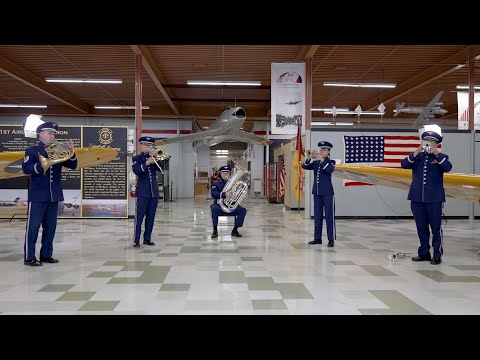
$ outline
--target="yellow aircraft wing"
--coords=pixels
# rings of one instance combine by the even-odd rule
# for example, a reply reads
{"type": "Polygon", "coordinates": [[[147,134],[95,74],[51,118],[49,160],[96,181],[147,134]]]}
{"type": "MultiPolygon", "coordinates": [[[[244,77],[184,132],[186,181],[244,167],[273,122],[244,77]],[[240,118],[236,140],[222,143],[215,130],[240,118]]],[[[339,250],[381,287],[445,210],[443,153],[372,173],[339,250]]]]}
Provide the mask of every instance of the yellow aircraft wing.
{"type": "MultiPolygon", "coordinates": [[[[98,148],[90,147],[88,148],[76,148],[75,151],[78,161],[78,169],[84,168],[106,163],[114,159],[118,156],[118,152],[114,149],[108,148],[98,148]]],[[[23,152],[5,152],[0,154],[0,179],[4,179],[25,176],[25,175],[22,171],[22,165],[25,153],[23,152]]]]}
{"type": "MultiPolygon", "coordinates": [[[[375,185],[398,188],[408,190],[410,186],[412,178],[412,170],[408,169],[367,166],[358,166],[341,164],[337,164],[333,173],[335,176],[346,179],[356,181],[371,183],[375,185]]],[[[472,201],[480,201],[480,175],[457,173],[444,173],[444,185],[446,196],[458,199],[472,201]]]]}

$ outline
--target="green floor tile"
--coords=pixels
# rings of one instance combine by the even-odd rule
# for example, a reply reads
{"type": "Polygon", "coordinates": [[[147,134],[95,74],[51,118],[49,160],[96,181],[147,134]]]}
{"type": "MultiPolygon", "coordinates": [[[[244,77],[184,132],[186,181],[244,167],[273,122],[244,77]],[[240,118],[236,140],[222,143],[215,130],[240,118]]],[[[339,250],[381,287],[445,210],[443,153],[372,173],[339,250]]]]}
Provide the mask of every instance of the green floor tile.
{"type": "Polygon", "coordinates": [[[281,294],[283,299],[315,299],[305,286],[301,283],[275,283],[278,289],[281,294]]]}
{"type": "Polygon", "coordinates": [[[56,301],[85,301],[90,299],[95,293],[96,292],[66,292],[66,293],[59,297],[56,301]]]}
{"type": "Polygon", "coordinates": [[[450,266],[459,270],[480,270],[480,265],[450,265],[450,266]]]}
{"type": "Polygon", "coordinates": [[[21,254],[10,254],[10,255],[2,257],[0,257],[0,261],[5,261],[12,262],[17,261],[21,259],[24,259],[24,256],[21,254]]]}
{"type": "Polygon", "coordinates": [[[162,284],[161,289],[160,287],[159,291],[189,291],[190,287],[190,284],[177,284],[169,283],[167,284],[162,284]]]}
{"type": "Polygon", "coordinates": [[[287,306],[283,300],[252,300],[252,305],[254,310],[287,310],[287,306]]]}
{"type": "Polygon", "coordinates": [[[219,283],[246,283],[245,274],[243,271],[220,271],[219,274],[219,283]]]}
{"type": "Polygon", "coordinates": [[[445,274],[440,271],[436,270],[415,270],[419,273],[437,282],[474,282],[472,283],[480,282],[480,277],[474,276],[452,276],[445,274]]]}
{"type": "Polygon", "coordinates": [[[399,292],[395,290],[370,290],[369,292],[376,297],[386,305],[389,309],[358,309],[362,314],[369,315],[427,315],[431,314],[431,313],[405,296],[399,292]]]}
{"type": "Polygon", "coordinates": [[[241,257],[241,260],[244,261],[263,261],[263,258],[261,257],[241,257]]]}
{"type": "Polygon", "coordinates": [[[374,265],[361,265],[360,267],[369,273],[374,276],[398,276],[398,275],[387,269],[382,266],[374,265]]]}
{"type": "Polygon", "coordinates": [[[96,271],[98,272],[93,272],[89,275],[87,276],[90,278],[107,278],[115,276],[118,272],[113,272],[115,271],[110,272],[106,271],[96,271]]]}
{"type": "Polygon", "coordinates": [[[246,280],[248,287],[249,290],[278,290],[278,288],[271,277],[247,277],[246,280]]]}
{"type": "Polygon", "coordinates": [[[350,261],[332,261],[330,262],[334,265],[340,266],[353,265],[357,265],[354,262],[350,261]]]}
{"type": "Polygon", "coordinates": [[[75,286],[75,284],[49,284],[37,291],[42,292],[65,292],[69,290],[75,286]]]}
{"type": "Polygon", "coordinates": [[[113,311],[115,308],[120,302],[121,301],[88,301],[81,307],[80,307],[79,311],[113,311]]]}

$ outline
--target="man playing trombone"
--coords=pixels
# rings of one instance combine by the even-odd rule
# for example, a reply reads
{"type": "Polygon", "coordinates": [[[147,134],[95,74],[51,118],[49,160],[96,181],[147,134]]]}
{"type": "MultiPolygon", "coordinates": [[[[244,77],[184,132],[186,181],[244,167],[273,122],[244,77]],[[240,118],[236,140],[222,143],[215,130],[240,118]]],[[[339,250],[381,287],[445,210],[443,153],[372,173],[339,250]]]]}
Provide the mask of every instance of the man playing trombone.
{"type": "Polygon", "coordinates": [[[133,158],[132,170],[138,176],[138,180],[136,188],[136,207],[134,240],[133,247],[139,247],[141,228],[144,217],[146,217],[145,222],[144,239],[143,244],[152,246],[156,244],[151,241],[151,236],[157,207],[159,199],[159,191],[156,171],[161,171],[163,174],[163,161],[157,160],[158,156],[157,151],[153,145],[156,139],[148,136],[138,138],[141,145],[141,153],[133,158]]]}

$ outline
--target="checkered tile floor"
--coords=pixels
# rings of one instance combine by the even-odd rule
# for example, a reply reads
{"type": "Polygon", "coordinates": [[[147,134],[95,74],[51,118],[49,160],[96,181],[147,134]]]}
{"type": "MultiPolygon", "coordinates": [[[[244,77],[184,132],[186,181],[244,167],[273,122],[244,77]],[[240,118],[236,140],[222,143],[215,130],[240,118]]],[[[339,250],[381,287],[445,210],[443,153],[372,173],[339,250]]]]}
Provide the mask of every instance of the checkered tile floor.
{"type": "Polygon", "coordinates": [[[449,220],[444,229],[444,263],[436,266],[429,263],[413,263],[408,256],[389,263],[388,253],[399,252],[416,255],[418,241],[413,220],[337,220],[337,240],[334,248],[327,248],[325,236],[323,245],[306,245],[313,237],[313,219],[297,219],[297,212],[284,209],[282,204],[269,204],[259,199],[245,199],[243,203],[248,210],[245,226],[239,229],[243,238],[233,238],[229,235],[233,225],[233,218],[220,218],[218,239],[211,240],[210,201],[203,199],[180,199],[174,203],[159,203],[152,241],[157,245],[132,248],[133,220],[59,220],[54,246],[54,255],[61,263],[35,268],[23,266],[23,244],[26,221],[0,222],[0,314],[179,314],[480,314],[480,227],[478,221],[472,224],[465,220],[449,220]]]}

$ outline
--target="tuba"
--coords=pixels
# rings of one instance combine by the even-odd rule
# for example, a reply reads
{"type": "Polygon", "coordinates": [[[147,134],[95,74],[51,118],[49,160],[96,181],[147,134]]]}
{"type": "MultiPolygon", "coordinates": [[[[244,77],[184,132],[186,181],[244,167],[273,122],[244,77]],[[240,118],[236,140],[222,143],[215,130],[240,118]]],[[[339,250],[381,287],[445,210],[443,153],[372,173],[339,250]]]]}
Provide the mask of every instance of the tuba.
{"type": "Polygon", "coordinates": [[[222,192],[226,192],[230,191],[232,193],[232,197],[219,200],[219,205],[224,212],[229,213],[233,212],[243,199],[246,194],[248,190],[248,186],[246,182],[239,180],[250,173],[248,171],[237,163],[234,161],[234,167],[232,175],[226,184],[222,192]]]}
{"type": "Polygon", "coordinates": [[[49,167],[55,164],[63,162],[71,158],[74,154],[74,150],[71,150],[65,143],[54,141],[53,143],[45,148],[45,150],[47,153],[47,158],[39,154],[39,158],[42,168],[45,173],[49,167]]]}

